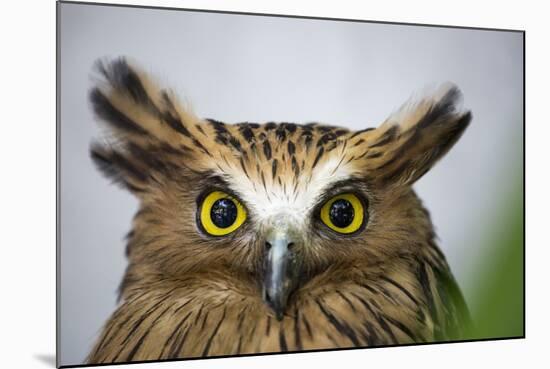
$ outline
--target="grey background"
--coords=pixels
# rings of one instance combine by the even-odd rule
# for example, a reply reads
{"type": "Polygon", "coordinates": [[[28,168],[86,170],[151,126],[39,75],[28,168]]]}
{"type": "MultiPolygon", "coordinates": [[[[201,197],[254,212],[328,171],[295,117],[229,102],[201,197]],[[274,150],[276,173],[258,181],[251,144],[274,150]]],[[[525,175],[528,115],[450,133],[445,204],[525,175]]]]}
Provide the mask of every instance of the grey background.
{"type": "Polygon", "coordinates": [[[97,58],[125,55],[131,58],[190,103],[198,115],[229,122],[244,121],[319,121],[358,129],[377,125],[413,93],[426,86],[448,81],[456,82],[465,94],[464,106],[473,111],[474,120],[464,136],[445,158],[414,186],[431,213],[443,250],[468,301],[472,306],[477,274],[471,271],[483,267],[487,230],[506,196],[521,186],[522,152],[523,67],[521,33],[391,25],[112,7],[60,3],[60,95],[61,199],[59,335],[61,365],[81,364],[105,321],[116,306],[116,291],[126,264],[123,238],[138,204],[130,194],[110,184],[92,165],[88,152],[91,139],[102,136],[88,106],[87,93],[92,84],[91,67],[97,58]]]}

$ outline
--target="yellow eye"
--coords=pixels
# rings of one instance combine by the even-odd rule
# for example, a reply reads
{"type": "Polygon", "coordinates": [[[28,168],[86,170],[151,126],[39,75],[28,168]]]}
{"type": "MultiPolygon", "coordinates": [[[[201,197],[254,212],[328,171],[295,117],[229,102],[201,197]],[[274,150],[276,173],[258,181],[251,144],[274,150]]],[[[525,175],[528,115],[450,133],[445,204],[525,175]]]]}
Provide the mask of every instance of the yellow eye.
{"type": "Polygon", "coordinates": [[[322,221],[331,229],[339,233],[348,234],[355,232],[360,229],[364,222],[365,213],[362,201],[355,195],[350,193],[345,193],[335,196],[325,203],[321,209],[320,216],[322,221]]]}
{"type": "Polygon", "coordinates": [[[207,195],[204,199],[200,208],[199,219],[203,229],[209,234],[213,236],[223,236],[233,232],[243,224],[247,216],[245,208],[237,199],[226,193],[219,191],[214,191],[207,195]]]}

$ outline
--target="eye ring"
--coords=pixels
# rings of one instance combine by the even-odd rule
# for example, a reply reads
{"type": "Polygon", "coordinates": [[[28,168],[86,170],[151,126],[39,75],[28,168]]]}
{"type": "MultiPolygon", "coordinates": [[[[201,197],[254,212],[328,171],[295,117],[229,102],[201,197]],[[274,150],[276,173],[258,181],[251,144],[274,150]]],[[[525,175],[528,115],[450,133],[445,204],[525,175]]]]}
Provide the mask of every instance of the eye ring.
{"type": "Polygon", "coordinates": [[[241,202],[234,197],[222,191],[213,191],[206,196],[202,201],[198,215],[200,228],[209,235],[214,236],[225,236],[235,231],[243,224],[247,217],[247,213],[241,202]]]}
{"type": "Polygon", "coordinates": [[[359,231],[365,222],[366,215],[363,203],[354,193],[343,193],[330,198],[322,207],[320,213],[321,221],[332,230],[341,234],[351,234],[359,231]]]}

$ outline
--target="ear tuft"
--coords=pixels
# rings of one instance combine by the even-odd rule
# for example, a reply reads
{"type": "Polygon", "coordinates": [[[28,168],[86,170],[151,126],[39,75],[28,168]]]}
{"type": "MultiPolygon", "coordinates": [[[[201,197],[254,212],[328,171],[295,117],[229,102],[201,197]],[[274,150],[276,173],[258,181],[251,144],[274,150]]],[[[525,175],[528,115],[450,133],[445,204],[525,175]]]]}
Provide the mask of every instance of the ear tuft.
{"type": "Polygon", "coordinates": [[[413,96],[385,121],[383,125],[398,125],[401,131],[406,131],[412,128],[424,129],[431,124],[435,124],[447,121],[454,116],[461,114],[463,97],[459,88],[454,84],[449,81],[435,88],[427,88],[413,96]]]}
{"type": "Polygon", "coordinates": [[[140,104],[146,107],[155,114],[158,110],[146,90],[144,85],[151,84],[147,77],[138,71],[136,67],[130,67],[125,57],[120,57],[110,62],[102,60],[96,61],[94,68],[108,83],[113,89],[119,93],[129,96],[136,104],[140,104]]]}
{"type": "Polygon", "coordinates": [[[408,185],[412,184],[421,177],[440,159],[445,155],[458,140],[468,126],[472,118],[472,113],[461,109],[462,95],[459,89],[452,83],[446,83],[428,95],[423,94],[421,98],[412,98],[393,114],[378,128],[364,140],[368,147],[364,154],[366,158],[372,158],[366,162],[367,168],[376,179],[386,185],[394,184],[403,185],[408,185]]]}
{"type": "Polygon", "coordinates": [[[122,57],[111,61],[96,61],[94,68],[99,79],[91,90],[89,96],[90,101],[97,118],[105,124],[109,134],[105,137],[106,143],[94,143],[91,148],[91,156],[99,169],[116,183],[120,184],[134,192],[145,192],[149,185],[156,185],[160,179],[166,179],[175,174],[174,162],[191,156],[200,149],[198,137],[200,131],[198,127],[203,122],[181,106],[173,94],[158,88],[145,73],[128,63],[126,59],[122,57]]]}
{"type": "Polygon", "coordinates": [[[105,123],[115,137],[127,142],[134,142],[155,141],[164,143],[170,146],[176,147],[189,142],[196,125],[201,124],[201,120],[196,117],[191,111],[183,108],[176,98],[174,94],[158,88],[144,72],[127,62],[125,58],[121,57],[112,61],[98,60],[93,67],[99,78],[90,92],[89,98],[96,116],[105,123]]]}

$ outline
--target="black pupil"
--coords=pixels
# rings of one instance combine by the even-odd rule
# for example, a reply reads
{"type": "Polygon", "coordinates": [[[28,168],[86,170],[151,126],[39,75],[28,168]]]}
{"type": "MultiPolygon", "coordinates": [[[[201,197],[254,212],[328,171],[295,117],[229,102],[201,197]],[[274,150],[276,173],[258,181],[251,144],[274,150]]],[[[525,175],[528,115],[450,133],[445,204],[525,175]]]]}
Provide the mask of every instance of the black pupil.
{"type": "Polygon", "coordinates": [[[234,202],[231,199],[223,198],[215,201],[211,209],[211,220],[217,227],[222,228],[226,228],[231,226],[235,221],[237,217],[237,208],[234,202]]]}
{"type": "Polygon", "coordinates": [[[350,225],[354,218],[354,210],[352,204],[348,201],[344,199],[339,199],[334,202],[331,206],[330,211],[330,219],[335,226],[340,228],[344,228],[350,225]]]}

